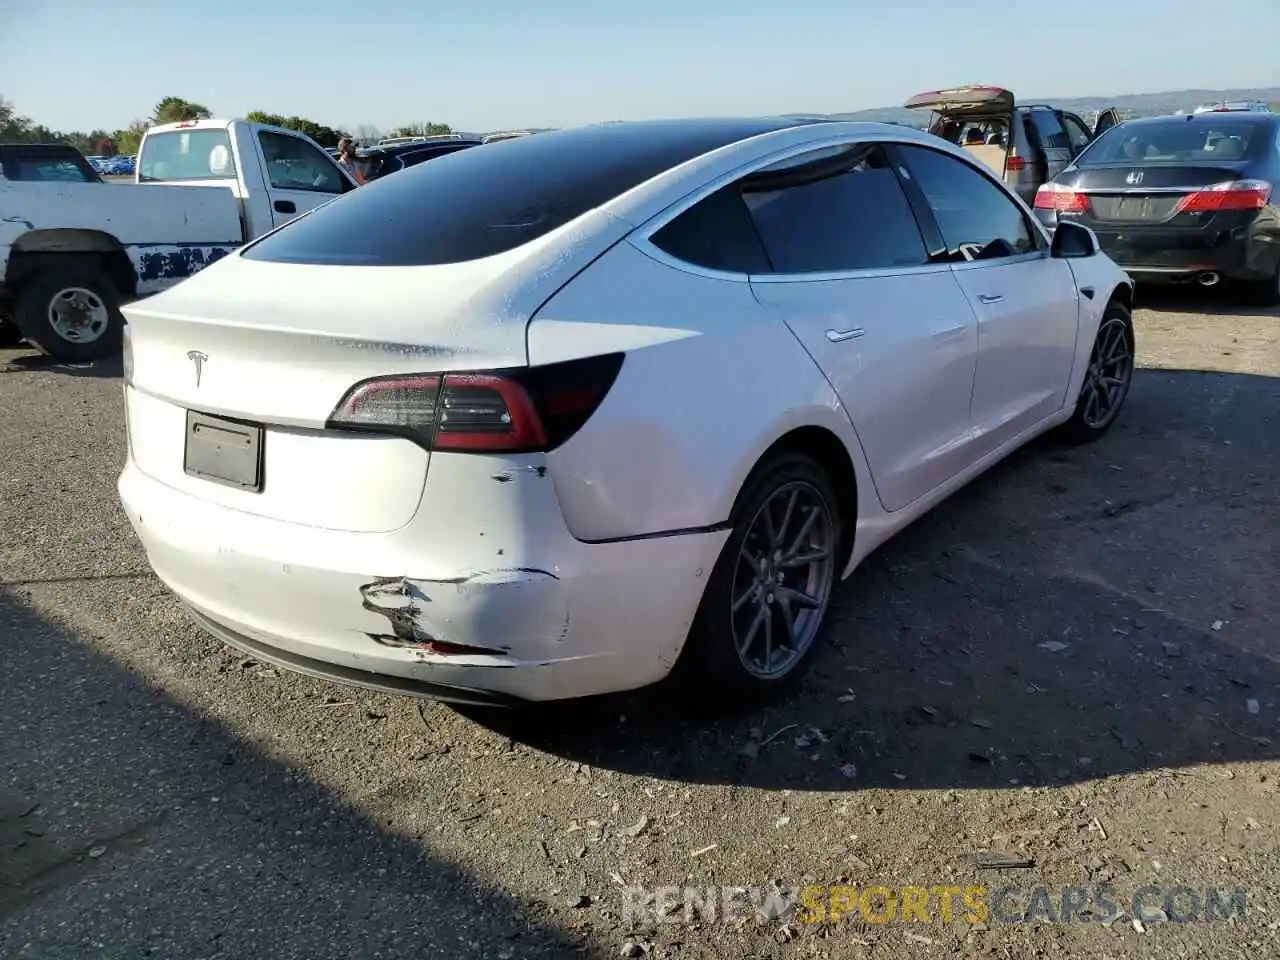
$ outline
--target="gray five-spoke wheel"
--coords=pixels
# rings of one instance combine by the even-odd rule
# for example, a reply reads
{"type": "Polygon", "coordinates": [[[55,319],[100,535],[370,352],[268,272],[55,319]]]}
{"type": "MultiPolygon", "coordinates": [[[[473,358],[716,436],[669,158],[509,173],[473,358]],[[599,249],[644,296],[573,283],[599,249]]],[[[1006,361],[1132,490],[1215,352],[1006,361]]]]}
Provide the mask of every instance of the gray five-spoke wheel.
{"type": "Polygon", "coordinates": [[[801,479],[782,484],[768,497],[751,520],[741,546],[731,586],[731,618],[734,643],[741,663],[748,673],[762,680],[777,680],[791,671],[812,645],[822,623],[833,586],[837,553],[835,521],[825,498],[815,486],[801,479]]]}
{"type": "Polygon", "coordinates": [[[1081,391],[1083,405],[1081,416],[1087,426],[1096,430],[1107,426],[1118,412],[1130,386],[1134,367],[1134,359],[1126,321],[1117,315],[1104,320],[1096,337],[1081,391]]]}

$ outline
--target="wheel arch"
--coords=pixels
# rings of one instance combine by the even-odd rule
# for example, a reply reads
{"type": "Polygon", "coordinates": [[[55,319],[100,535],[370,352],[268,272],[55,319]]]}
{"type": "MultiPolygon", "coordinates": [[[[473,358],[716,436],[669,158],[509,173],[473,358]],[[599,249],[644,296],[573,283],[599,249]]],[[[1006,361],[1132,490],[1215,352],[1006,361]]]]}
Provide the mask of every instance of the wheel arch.
{"type": "Polygon", "coordinates": [[[840,549],[842,570],[852,554],[859,511],[860,494],[857,470],[854,459],[845,440],[826,426],[810,423],[791,427],[770,443],[758,456],[739,484],[729,516],[729,523],[737,522],[745,493],[761,470],[778,457],[790,454],[804,455],[814,460],[830,477],[837,496],[836,507],[841,513],[842,539],[840,549]]]}
{"type": "Polygon", "coordinates": [[[43,270],[70,265],[74,262],[91,264],[106,273],[122,296],[134,296],[137,288],[137,275],[129,256],[117,238],[104,231],[74,228],[35,229],[21,235],[12,245],[5,280],[6,284],[15,290],[43,270]]]}

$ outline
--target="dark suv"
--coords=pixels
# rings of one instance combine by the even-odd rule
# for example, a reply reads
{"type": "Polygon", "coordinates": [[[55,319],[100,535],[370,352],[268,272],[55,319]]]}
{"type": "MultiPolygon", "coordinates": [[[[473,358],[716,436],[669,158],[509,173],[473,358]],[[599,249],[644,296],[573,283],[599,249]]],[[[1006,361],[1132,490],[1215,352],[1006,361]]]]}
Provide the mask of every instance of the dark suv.
{"type": "Polygon", "coordinates": [[[929,131],[959,146],[993,170],[1030,205],[1040,185],[1055,177],[1099,134],[1119,122],[1120,117],[1114,108],[1102,111],[1092,129],[1078,115],[1043,104],[1016,104],[1012,91],[992,86],[970,86],[920,93],[906,102],[905,108],[933,111],[929,131]]]}
{"type": "Polygon", "coordinates": [[[11,181],[75,182],[103,182],[101,177],[88,161],[75,148],[62,144],[0,144],[0,178],[11,181]]]}

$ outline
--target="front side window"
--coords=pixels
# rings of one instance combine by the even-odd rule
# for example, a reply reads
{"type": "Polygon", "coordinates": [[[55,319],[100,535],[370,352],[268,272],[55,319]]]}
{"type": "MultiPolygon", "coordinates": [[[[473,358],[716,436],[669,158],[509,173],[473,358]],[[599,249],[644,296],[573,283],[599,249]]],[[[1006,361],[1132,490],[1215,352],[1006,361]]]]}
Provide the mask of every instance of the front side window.
{"type": "Polygon", "coordinates": [[[958,158],[925,147],[901,145],[896,148],[906,165],[908,174],[917,184],[933,214],[952,260],[994,259],[1028,253],[1037,249],[1035,237],[1026,216],[1016,203],[989,177],[958,158]]]}
{"type": "Polygon", "coordinates": [[[345,184],[337,166],[326,156],[310,144],[300,138],[260,130],[258,134],[265,161],[271,188],[336,194],[342,192],[345,184]]]}
{"type": "Polygon", "coordinates": [[[138,162],[139,180],[144,181],[182,181],[235,179],[236,167],[229,137],[226,129],[194,129],[190,130],[176,130],[147,135],[138,162]]]}

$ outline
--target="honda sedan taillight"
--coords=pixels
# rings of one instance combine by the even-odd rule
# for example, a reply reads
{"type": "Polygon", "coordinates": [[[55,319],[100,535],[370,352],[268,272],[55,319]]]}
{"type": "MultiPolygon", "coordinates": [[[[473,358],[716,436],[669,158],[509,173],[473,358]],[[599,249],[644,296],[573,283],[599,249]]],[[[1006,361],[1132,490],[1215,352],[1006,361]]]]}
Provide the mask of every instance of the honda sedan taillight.
{"type": "Polygon", "coordinates": [[[533,452],[554,449],[572,436],[600,405],[620,370],[623,354],[612,354],[538,367],[507,371],[411,374],[375,378],[356,384],[340,402],[326,425],[333,429],[389,433],[408,437],[429,450],[468,452],[533,452]]]}

